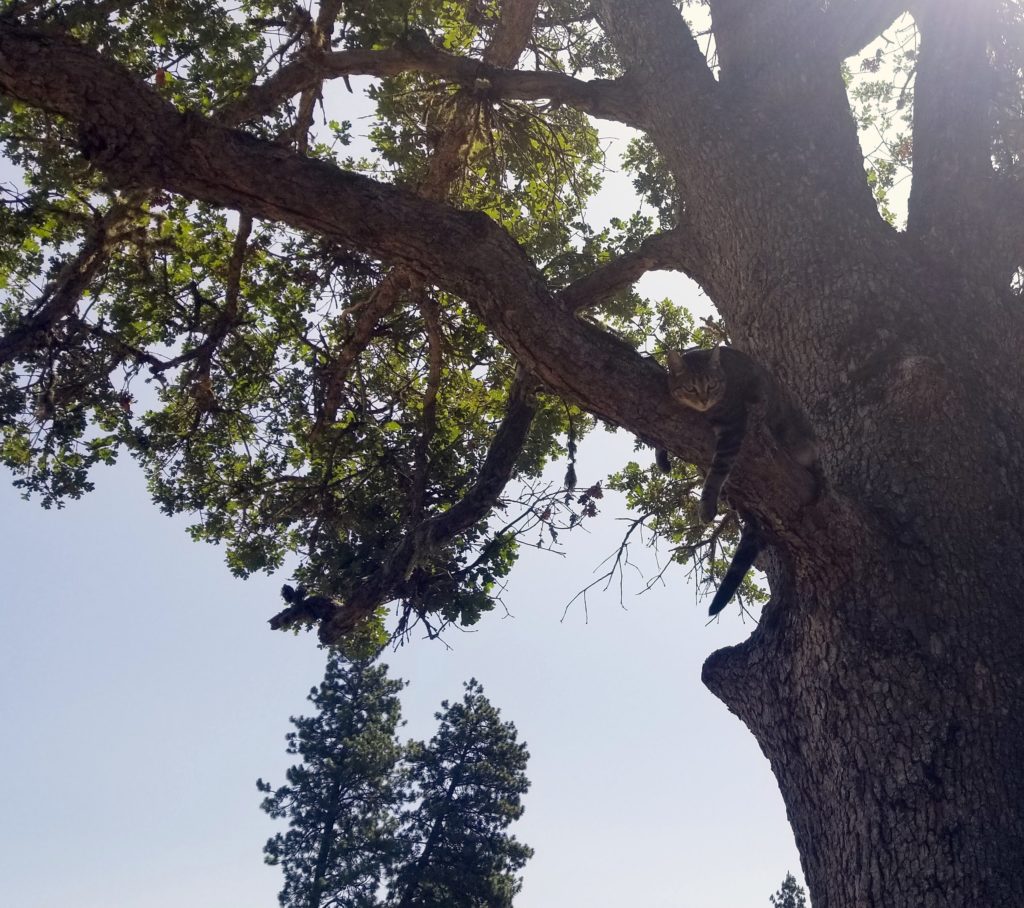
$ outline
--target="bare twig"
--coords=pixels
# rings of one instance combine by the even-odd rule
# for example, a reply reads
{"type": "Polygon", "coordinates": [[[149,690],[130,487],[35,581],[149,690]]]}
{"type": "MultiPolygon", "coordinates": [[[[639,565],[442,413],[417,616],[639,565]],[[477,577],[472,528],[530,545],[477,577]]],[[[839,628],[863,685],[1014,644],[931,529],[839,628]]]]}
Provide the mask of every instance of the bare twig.
{"type": "Polygon", "coordinates": [[[645,513],[628,521],[630,525],[615,551],[606,557],[598,566],[599,567],[611,560],[612,564],[610,568],[574,595],[565,606],[561,620],[564,621],[571,606],[579,599],[585,599],[588,592],[598,585],[604,584],[603,590],[607,590],[618,573],[620,579],[619,588],[619,602],[624,608],[624,598],[622,585],[623,565],[628,564],[633,565],[628,556],[630,540],[634,532],[641,528],[651,515],[645,513]]]}

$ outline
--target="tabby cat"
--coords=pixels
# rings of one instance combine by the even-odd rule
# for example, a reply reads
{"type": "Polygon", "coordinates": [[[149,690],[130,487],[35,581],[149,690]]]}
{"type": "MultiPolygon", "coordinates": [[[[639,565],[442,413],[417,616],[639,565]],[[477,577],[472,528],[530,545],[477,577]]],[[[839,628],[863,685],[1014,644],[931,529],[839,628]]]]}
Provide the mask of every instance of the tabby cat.
{"type": "Polygon", "coordinates": [[[709,349],[693,348],[680,352],[672,350],[668,352],[669,386],[674,398],[687,407],[705,413],[716,437],[716,446],[701,496],[700,517],[707,523],[715,517],[722,488],[738,455],[747,430],[751,405],[763,404],[763,418],[776,443],[798,464],[816,472],[817,453],[812,429],[803,415],[788,399],[768,372],[743,353],[733,348],[720,346],[709,349]]]}
{"type": "MultiPolygon", "coordinates": [[[[710,522],[716,515],[721,492],[738,455],[747,430],[751,406],[761,404],[765,423],[775,441],[794,461],[812,472],[821,490],[813,432],[804,415],[791,403],[770,374],[745,354],[733,348],[719,346],[711,349],[693,348],[680,352],[668,351],[669,387],[674,398],[687,407],[705,413],[716,437],[715,452],[702,489],[699,514],[703,522],[710,522]]],[[[746,517],[736,552],[709,610],[711,615],[717,614],[728,602],[764,545],[760,529],[752,517],[746,517]]],[[[657,464],[663,469],[668,465],[666,451],[656,453],[657,464]]]]}

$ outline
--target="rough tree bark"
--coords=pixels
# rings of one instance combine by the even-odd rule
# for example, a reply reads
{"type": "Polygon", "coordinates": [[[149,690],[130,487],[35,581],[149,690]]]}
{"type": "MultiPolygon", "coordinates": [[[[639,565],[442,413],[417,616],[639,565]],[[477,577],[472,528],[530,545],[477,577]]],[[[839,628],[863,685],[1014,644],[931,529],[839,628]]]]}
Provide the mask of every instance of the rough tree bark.
{"type": "Polygon", "coordinates": [[[829,492],[809,506],[808,476],[748,443],[729,487],[733,503],[758,516],[769,536],[771,599],[752,637],[707,659],[703,680],[750,728],[773,766],[794,828],[812,900],[818,908],[1024,906],[1024,456],[1024,310],[1009,285],[1024,256],[1020,189],[991,167],[993,80],[986,74],[999,4],[950,1],[711,0],[719,67],[716,79],[671,0],[597,0],[595,10],[625,69],[621,79],[594,83],[463,62],[435,49],[402,45],[386,51],[308,55],[213,121],[175,110],[130,73],[58,33],[0,23],[0,91],[76,123],[83,154],[128,190],[165,189],[320,233],[467,298],[528,371],[557,393],[694,463],[708,463],[712,437],[698,415],[672,404],[661,368],[574,314],[612,287],[632,282],[647,267],[674,267],[696,278],[718,308],[735,343],[773,371],[805,409],[818,434],[829,492]],[[484,78],[495,96],[552,99],[635,125],[652,139],[680,187],[681,223],[672,234],[556,296],[514,241],[488,218],[336,169],[228,128],[319,80],[353,72],[384,74],[410,69],[432,72],[466,85],[484,78]],[[915,171],[908,230],[898,233],[879,217],[865,180],[862,156],[840,72],[840,62],[909,9],[922,35],[916,90],[915,171]]]}

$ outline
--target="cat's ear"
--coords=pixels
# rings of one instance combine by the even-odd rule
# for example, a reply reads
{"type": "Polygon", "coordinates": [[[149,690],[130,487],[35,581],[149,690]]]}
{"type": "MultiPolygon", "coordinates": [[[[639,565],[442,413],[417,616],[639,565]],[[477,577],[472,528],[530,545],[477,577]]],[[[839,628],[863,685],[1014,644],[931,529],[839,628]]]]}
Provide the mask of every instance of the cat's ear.
{"type": "Polygon", "coordinates": [[[670,348],[667,352],[667,364],[669,372],[675,374],[682,372],[685,368],[682,354],[678,351],[670,348]]]}

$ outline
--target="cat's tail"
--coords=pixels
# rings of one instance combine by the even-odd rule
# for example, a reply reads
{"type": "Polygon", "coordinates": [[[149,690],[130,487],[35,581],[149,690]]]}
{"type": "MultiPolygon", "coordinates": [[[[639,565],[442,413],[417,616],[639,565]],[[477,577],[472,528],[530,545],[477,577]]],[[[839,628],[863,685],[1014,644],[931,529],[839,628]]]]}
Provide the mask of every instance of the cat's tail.
{"type": "Polygon", "coordinates": [[[739,541],[731,562],[709,607],[709,616],[715,616],[726,606],[742,582],[764,545],[764,540],[759,526],[753,517],[745,517],[739,541]]]}

